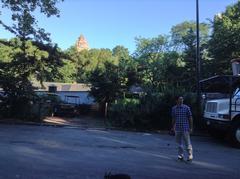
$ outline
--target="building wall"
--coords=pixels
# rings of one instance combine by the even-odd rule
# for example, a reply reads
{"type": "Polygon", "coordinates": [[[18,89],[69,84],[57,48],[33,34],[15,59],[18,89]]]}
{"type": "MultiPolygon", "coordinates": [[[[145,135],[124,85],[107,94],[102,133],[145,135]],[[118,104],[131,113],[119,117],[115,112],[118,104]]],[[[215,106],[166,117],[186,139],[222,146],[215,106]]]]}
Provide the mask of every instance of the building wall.
{"type": "Polygon", "coordinates": [[[85,92],[83,91],[79,92],[75,92],[61,91],[57,91],[56,94],[57,94],[61,97],[61,101],[62,100],[69,103],[82,104],[93,104],[95,103],[93,98],[89,96],[89,92],[85,92]],[[79,98],[66,97],[69,96],[75,96],[79,98]]]}

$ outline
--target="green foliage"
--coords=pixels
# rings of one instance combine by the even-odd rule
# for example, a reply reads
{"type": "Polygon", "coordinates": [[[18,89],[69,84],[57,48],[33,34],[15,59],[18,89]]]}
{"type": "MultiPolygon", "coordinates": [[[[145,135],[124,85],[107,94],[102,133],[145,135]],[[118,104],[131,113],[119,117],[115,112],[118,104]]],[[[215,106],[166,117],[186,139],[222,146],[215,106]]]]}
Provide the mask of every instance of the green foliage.
{"type": "Polygon", "coordinates": [[[115,46],[117,47],[113,48],[112,53],[113,56],[119,59],[117,60],[120,61],[122,59],[128,60],[132,57],[130,57],[128,49],[123,46],[115,46]]]}
{"type": "Polygon", "coordinates": [[[45,117],[47,116],[51,116],[54,112],[54,110],[55,106],[56,106],[62,102],[60,96],[57,95],[53,93],[44,93],[42,94],[37,94],[35,101],[32,104],[29,112],[30,116],[29,120],[41,120],[45,117]]]}
{"type": "Polygon", "coordinates": [[[88,76],[88,80],[92,86],[90,94],[99,102],[105,103],[106,102],[111,102],[123,95],[124,90],[125,91],[132,85],[137,81],[137,65],[130,56],[128,50],[121,46],[116,46],[110,54],[108,50],[103,49],[99,51],[93,50],[95,51],[89,51],[89,53],[98,52],[97,55],[98,64],[93,70],[89,72],[88,76]]]}
{"type": "Polygon", "coordinates": [[[59,12],[55,5],[59,0],[33,0],[17,2],[17,1],[1,0],[2,4],[3,10],[9,10],[11,14],[12,24],[8,25],[0,19],[0,24],[8,31],[14,34],[17,38],[13,39],[9,42],[2,40],[0,42],[1,46],[0,50],[3,49],[5,54],[9,54],[9,58],[4,57],[0,61],[0,88],[2,88],[5,93],[1,109],[11,116],[22,118],[28,118],[27,112],[31,109],[31,104],[36,100],[34,90],[30,81],[31,78],[35,78],[40,81],[53,78],[57,73],[56,69],[61,63],[60,58],[62,54],[59,50],[56,45],[52,45],[48,33],[46,33],[44,29],[37,27],[37,21],[34,16],[34,11],[39,10],[48,17],[55,15],[59,16],[59,12]]]}
{"type": "MultiPolygon", "coordinates": [[[[194,21],[186,21],[172,27],[170,36],[159,35],[153,38],[144,38],[140,37],[136,38],[136,50],[133,55],[129,55],[128,49],[122,46],[117,46],[111,50],[109,49],[96,49],[84,50],[79,52],[75,47],[71,47],[63,53],[57,46],[52,44],[48,34],[44,29],[37,27],[37,21],[34,15],[35,11],[39,10],[48,17],[52,15],[59,16],[59,12],[56,7],[56,3],[62,0],[44,0],[16,1],[0,0],[4,8],[11,11],[12,21],[10,25],[0,19],[0,25],[18,37],[10,40],[0,40],[0,87],[6,91],[6,95],[2,98],[3,104],[1,107],[8,115],[13,113],[19,116],[24,116],[29,109],[33,109],[33,114],[40,114],[44,108],[41,101],[45,101],[45,97],[37,97],[34,95],[30,80],[47,81],[91,83],[92,87],[91,94],[99,103],[112,103],[110,109],[110,117],[116,125],[140,128],[165,128],[169,127],[170,121],[170,109],[175,103],[174,95],[185,94],[185,102],[193,108],[194,115],[197,108],[195,105],[195,96],[192,92],[196,91],[196,25],[194,21]],[[124,93],[128,93],[129,88],[133,85],[141,86],[146,94],[138,100],[130,99],[121,99],[124,93]],[[20,109],[16,106],[23,104],[20,109]]],[[[214,74],[230,73],[229,63],[232,58],[239,57],[240,53],[240,16],[240,2],[238,1],[235,5],[229,6],[223,14],[215,16],[212,25],[213,29],[211,37],[209,36],[210,26],[206,23],[200,23],[200,56],[202,63],[202,73],[204,77],[208,77],[214,74]]]]}
{"type": "MultiPolygon", "coordinates": [[[[133,99],[129,100],[129,99],[118,100],[117,103],[111,105],[111,107],[109,111],[109,118],[112,124],[112,125],[117,126],[130,128],[143,129],[167,129],[169,126],[169,122],[171,122],[171,118],[169,118],[169,112],[170,108],[166,107],[164,101],[162,101],[162,96],[158,94],[160,93],[156,93],[154,94],[152,93],[145,96],[139,100],[133,99]]],[[[167,104],[169,104],[169,100],[168,99],[167,104]]]]}
{"type": "Polygon", "coordinates": [[[9,46],[4,44],[8,44],[8,41],[4,39],[0,39],[0,62],[10,62],[12,59],[11,55],[13,50],[14,49],[9,46]]]}
{"type": "Polygon", "coordinates": [[[34,39],[38,41],[45,41],[49,42],[50,41],[49,34],[45,32],[46,31],[42,28],[37,27],[37,20],[35,17],[34,12],[37,10],[49,17],[53,15],[59,16],[59,11],[56,6],[56,4],[60,1],[64,1],[62,0],[39,0],[17,1],[1,0],[2,4],[2,7],[6,10],[10,10],[12,22],[11,21],[12,25],[7,25],[7,22],[5,22],[0,19],[0,25],[1,25],[8,31],[12,33],[23,40],[30,39],[34,39]]]}
{"type": "MultiPolygon", "coordinates": [[[[191,47],[193,43],[196,43],[196,33],[195,35],[196,29],[196,22],[192,21],[185,21],[172,27],[171,32],[172,46],[173,44],[174,49],[179,50],[181,51],[189,48],[190,45],[191,47]],[[194,37],[194,41],[190,40],[194,37]],[[189,38],[191,34],[192,38],[189,38]],[[193,35],[192,33],[193,31],[193,35]]],[[[201,46],[207,43],[209,38],[209,33],[210,25],[205,23],[201,23],[199,24],[200,40],[200,46],[201,46]]]]}
{"type": "Polygon", "coordinates": [[[105,103],[106,102],[110,102],[114,101],[117,97],[121,96],[122,91],[122,87],[121,82],[119,76],[118,66],[115,65],[109,62],[106,62],[104,63],[105,67],[104,69],[98,68],[92,72],[89,79],[92,85],[90,94],[94,97],[97,102],[101,102],[105,103]]]}
{"type": "Polygon", "coordinates": [[[154,129],[155,130],[162,129],[167,130],[165,129],[170,129],[171,125],[171,109],[176,103],[176,96],[182,95],[185,100],[185,104],[189,105],[193,113],[195,122],[194,123],[195,127],[199,127],[202,123],[201,117],[197,116],[196,110],[198,109],[196,105],[196,95],[193,93],[189,93],[182,89],[171,88],[162,89],[162,93],[156,92],[154,93],[149,91],[147,94],[139,99],[127,99],[127,98],[119,100],[111,105],[109,112],[109,119],[112,125],[121,127],[125,128],[146,129],[150,130],[154,129]]]}
{"type": "MultiPolygon", "coordinates": [[[[176,48],[170,48],[169,38],[165,36],[159,36],[156,38],[145,39],[147,38],[136,38],[137,45],[137,49],[134,54],[134,60],[130,61],[134,64],[131,69],[135,72],[135,84],[138,84],[143,87],[145,94],[140,100],[140,104],[130,104],[125,101],[121,101],[111,106],[110,111],[110,119],[115,125],[119,125],[123,127],[127,127],[155,129],[166,129],[170,127],[171,121],[171,108],[175,103],[175,96],[182,94],[186,94],[186,103],[197,109],[195,105],[196,101],[194,96],[189,93],[195,91],[195,55],[196,35],[192,28],[194,24],[193,22],[189,23],[185,22],[187,24],[181,24],[177,26],[174,32],[176,42],[175,47],[179,45],[185,46],[182,51],[183,52],[171,50],[176,48]]],[[[205,24],[200,24],[203,30],[201,38],[205,40],[201,47],[203,48],[208,39],[208,34],[209,26],[205,24]]],[[[122,72],[126,74],[126,70],[119,70],[122,72]]],[[[125,64],[120,61],[120,63],[125,64]]]]}
{"type": "Polygon", "coordinates": [[[37,42],[29,41],[22,42],[19,38],[14,38],[8,41],[4,40],[0,41],[2,48],[0,48],[0,52],[3,56],[1,63],[2,64],[1,68],[6,74],[15,73],[15,75],[23,75],[27,76],[32,79],[36,79],[40,81],[51,81],[59,75],[57,68],[62,65],[61,59],[63,54],[57,47],[50,44],[42,44],[37,42]],[[22,48],[24,45],[24,49],[22,48]],[[6,50],[8,50],[7,52],[6,54],[6,50]]]}
{"type": "Polygon", "coordinates": [[[139,123],[137,117],[140,116],[140,112],[139,101],[138,99],[130,99],[124,98],[126,99],[117,100],[116,103],[112,104],[109,110],[109,117],[111,124],[115,126],[127,128],[131,128],[135,127],[140,124],[139,123]]]}
{"type": "Polygon", "coordinates": [[[160,84],[161,83],[159,78],[163,77],[162,76],[161,73],[161,69],[163,62],[164,52],[167,47],[167,38],[163,36],[158,36],[160,37],[150,39],[142,38],[136,38],[137,46],[137,50],[136,50],[134,55],[138,63],[138,69],[139,77],[145,85],[152,86],[156,88],[158,88],[160,84]]]}
{"type": "MultiPolygon", "coordinates": [[[[184,86],[192,91],[196,90],[196,56],[196,23],[193,21],[186,21],[172,27],[171,31],[172,43],[173,49],[177,50],[180,54],[182,60],[184,64],[184,70],[181,76],[183,83],[184,86]]],[[[200,23],[199,25],[200,39],[200,57],[201,61],[204,66],[203,72],[204,76],[208,76],[209,72],[209,69],[205,69],[209,66],[209,57],[207,49],[207,45],[209,40],[209,37],[210,25],[205,23],[200,23]]]]}
{"type": "MultiPolygon", "coordinates": [[[[74,66],[73,73],[72,71],[71,77],[69,80],[78,82],[83,83],[88,83],[88,75],[93,72],[96,68],[103,68],[105,67],[104,62],[109,62],[114,64],[118,64],[118,58],[116,58],[112,55],[112,51],[108,49],[97,49],[83,50],[79,52],[75,47],[71,47],[65,52],[67,56],[68,56],[66,60],[72,61],[66,64],[67,67],[62,67],[64,68],[68,68],[71,63],[71,67],[74,66]]],[[[64,81],[66,80],[62,80],[60,81],[64,81]]]]}
{"type": "Polygon", "coordinates": [[[77,69],[75,63],[69,60],[63,60],[63,66],[58,68],[58,73],[60,74],[53,79],[49,81],[53,81],[67,83],[73,83],[77,81],[76,77],[77,71],[77,69]]]}
{"type": "Polygon", "coordinates": [[[175,87],[183,86],[185,81],[183,74],[187,69],[184,69],[185,63],[184,63],[181,55],[175,51],[171,51],[168,47],[169,45],[167,37],[159,36],[158,38],[148,39],[138,39],[137,50],[135,53],[135,57],[138,64],[138,69],[137,73],[138,79],[141,79],[141,83],[148,89],[153,89],[156,91],[161,91],[162,88],[167,85],[171,85],[175,87]]]}
{"type": "Polygon", "coordinates": [[[35,97],[35,95],[33,91],[31,83],[25,78],[6,75],[5,76],[1,75],[1,82],[2,86],[1,86],[4,90],[4,94],[1,98],[1,105],[0,109],[2,113],[6,116],[10,117],[24,118],[27,116],[27,112],[31,103],[31,101],[33,101],[35,97]]]}
{"type": "Polygon", "coordinates": [[[209,48],[213,59],[211,66],[212,66],[211,71],[215,74],[230,74],[231,71],[230,66],[230,62],[233,58],[240,57],[240,39],[239,35],[240,31],[240,2],[239,0],[236,4],[227,7],[225,12],[221,14],[216,15],[213,22],[212,23],[213,27],[213,31],[211,37],[209,48]]]}
{"type": "Polygon", "coordinates": [[[59,97],[54,94],[37,94],[33,92],[31,92],[31,94],[29,89],[26,94],[22,94],[22,90],[18,89],[22,86],[26,87],[26,84],[23,85],[19,85],[15,91],[14,89],[15,93],[16,91],[20,92],[20,94],[18,93],[13,96],[8,96],[13,94],[10,92],[5,93],[5,95],[0,97],[1,102],[0,105],[0,112],[2,117],[12,118],[23,119],[21,120],[32,121],[40,121],[45,117],[51,115],[52,115],[54,107],[55,106],[61,102],[61,101],[60,97],[59,97]]]}

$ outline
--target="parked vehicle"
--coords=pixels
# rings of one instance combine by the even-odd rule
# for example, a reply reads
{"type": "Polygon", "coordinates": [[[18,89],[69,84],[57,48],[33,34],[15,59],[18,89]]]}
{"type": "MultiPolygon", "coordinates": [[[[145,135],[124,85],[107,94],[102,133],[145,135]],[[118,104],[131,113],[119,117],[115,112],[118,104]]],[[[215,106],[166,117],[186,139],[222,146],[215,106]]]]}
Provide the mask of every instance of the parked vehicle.
{"type": "Polygon", "coordinates": [[[61,116],[68,116],[73,117],[77,115],[78,113],[78,108],[80,101],[80,100],[78,96],[65,96],[65,98],[64,102],[63,102],[59,104],[54,107],[54,115],[61,116]]]}
{"type": "Polygon", "coordinates": [[[216,76],[200,81],[201,85],[202,91],[206,93],[206,99],[204,113],[204,119],[207,125],[209,132],[213,135],[219,137],[223,137],[227,135],[228,137],[235,146],[240,147],[240,75],[236,71],[236,67],[233,75],[228,75],[216,76]],[[218,97],[221,95],[216,96],[209,100],[208,93],[214,93],[223,94],[224,98],[218,97]]]}

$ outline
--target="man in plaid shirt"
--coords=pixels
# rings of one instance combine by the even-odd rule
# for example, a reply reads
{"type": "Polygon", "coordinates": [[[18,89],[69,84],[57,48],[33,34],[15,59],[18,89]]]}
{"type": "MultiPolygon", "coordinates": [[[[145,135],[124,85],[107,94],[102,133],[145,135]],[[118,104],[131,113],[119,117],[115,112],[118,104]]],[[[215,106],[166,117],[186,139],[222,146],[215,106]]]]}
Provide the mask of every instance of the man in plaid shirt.
{"type": "Polygon", "coordinates": [[[172,108],[172,123],[173,129],[175,132],[176,142],[178,146],[178,160],[183,160],[184,154],[184,152],[182,143],[184,140],[184,142],[188,155],[187,161],[192,161],[193,157],[193,152],[190,137],[190,133],[191,133],[193,129],[193,125],[192,114],[189,106],[183,104],[183,98],[182,96],[178,96],[176,99],[176,103],[178,103],[173,107],[172,108]]]}

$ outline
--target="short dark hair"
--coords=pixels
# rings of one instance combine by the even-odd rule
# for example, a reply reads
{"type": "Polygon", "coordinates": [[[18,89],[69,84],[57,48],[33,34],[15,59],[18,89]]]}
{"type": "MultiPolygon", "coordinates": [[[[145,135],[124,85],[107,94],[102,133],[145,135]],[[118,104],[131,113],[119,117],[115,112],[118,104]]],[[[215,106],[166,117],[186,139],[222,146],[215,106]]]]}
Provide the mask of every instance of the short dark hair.
{"type": "Polygon", "coordinates": [[[179,95],[175,97],[176,102],[181,96],[183,99],[183,96],[181,95],[179,95]]]}

